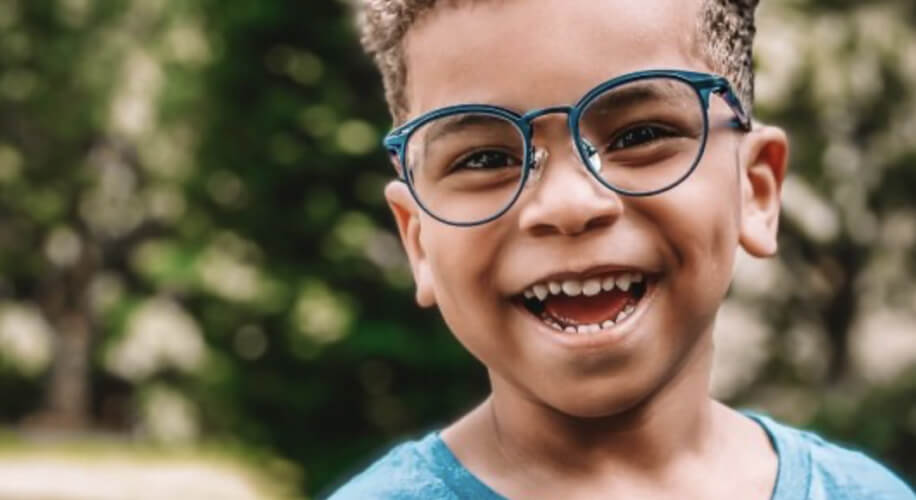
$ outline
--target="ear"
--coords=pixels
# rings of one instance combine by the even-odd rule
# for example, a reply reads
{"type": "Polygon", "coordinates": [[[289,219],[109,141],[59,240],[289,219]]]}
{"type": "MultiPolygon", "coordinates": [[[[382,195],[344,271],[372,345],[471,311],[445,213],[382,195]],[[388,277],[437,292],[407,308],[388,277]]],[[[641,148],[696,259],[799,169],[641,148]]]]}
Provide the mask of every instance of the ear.
{"type": "Polygon", "coordinates": [[[419,215],[419,208],[412,196],[406,184],[398,180],[393,180],[385,187],[385,196],[388,204],[394,216],[399,232],[400,237],[407,254],[416,286],[416,301],[422,307],[430,307],[436,304],[431,271],[420,238],[421,231],[419,215]]]}
{"type": "Polygon", "coordinates": [[[788,139],[783,129],[757,124],[754,130],[745,135],[739,153],[741,184],[741,209],[739,242],[749,254],[759,257],[773,256],[777,250],[777,234],[780,206],[780,191],[786,173],[788,157],[788,139]]]}

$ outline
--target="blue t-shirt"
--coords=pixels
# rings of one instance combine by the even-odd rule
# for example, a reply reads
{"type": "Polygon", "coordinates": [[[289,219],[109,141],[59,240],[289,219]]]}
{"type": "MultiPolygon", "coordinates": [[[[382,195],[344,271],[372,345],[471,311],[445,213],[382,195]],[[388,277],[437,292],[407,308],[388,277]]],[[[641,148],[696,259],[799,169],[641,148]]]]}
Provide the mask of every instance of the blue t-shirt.
{"type": "MultiPolygon", "coordinates": [[[[778,474],[771,500],[914,500],[916,496],[904,482],[883,466],[859,452],[852,451],[827,442],[815,434],[788,427],[762,415],[748,414],[766,430],[778,456],[778,474]]],[[[407,442],[396,447],[333,494],[329,500],[388,500],[443,499],[505,500],[502,496],[492,490],[460,464],[436,431],[417,441],[407,442]]]]}

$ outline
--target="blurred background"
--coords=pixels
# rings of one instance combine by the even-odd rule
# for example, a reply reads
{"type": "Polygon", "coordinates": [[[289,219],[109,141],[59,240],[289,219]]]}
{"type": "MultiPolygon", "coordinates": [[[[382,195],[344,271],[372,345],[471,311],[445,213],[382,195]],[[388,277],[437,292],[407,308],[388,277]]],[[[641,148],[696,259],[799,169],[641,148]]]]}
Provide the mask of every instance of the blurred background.
{"type": "MultiPolygon", "coordinates": [[[[0,457],[0,498],[303,498],[325,493],[396,441],[444,424],[479,401],[488,391],[484,370],[453,341],[435,311],[421,311],[413,304],[411,277],[382,196],[382,186],[393,175],[378,142],[390,125],[377,73],[360,51],[343,1],[0,0],[0,457]]],[[[731,404],[763,411],[861,449],[882,460],[912,484],[916,479],[916,6],[912,1],[765,0],[759,12],[757,116],[786,127],[793,141],[791,172],[785,184],[780,256],[766,261],[740,257],[734,285],[717,325],[718,348],[713,391],[731,404]]]]}

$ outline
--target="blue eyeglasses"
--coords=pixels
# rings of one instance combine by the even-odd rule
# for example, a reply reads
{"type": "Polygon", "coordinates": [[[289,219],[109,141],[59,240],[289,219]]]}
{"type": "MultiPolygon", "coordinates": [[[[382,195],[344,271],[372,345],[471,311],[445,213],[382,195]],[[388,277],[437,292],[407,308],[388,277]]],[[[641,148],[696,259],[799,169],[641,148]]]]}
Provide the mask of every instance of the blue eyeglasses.
{"type": "Polygon", "coordinates": [[[708,108],[711,94],[719,95],[734,112],[733,126],[744,131],[751,130],[751,121],[726,78],[717,75],[679,70],[651,70],[626,74],[603,83],[588,92],[573,106],[561,106],[532,110],[522,115],[498,106],[469,104],[450,106],[428,112],[391,131],[384,139],[385,148],[400,161],[399,175],[423,210],[441,222],[457,226],[473,226],[490,222],[508,211],[521,194],[529,177],[540,168],[543,151],[534,149],[532,138],[535,119],[549,114],[565,113],[576,150],[587,169],[601,184],[620,195],[633,196],[650,196],[672,189],[692,174],[702,158],[709,132],[708,108]]]}

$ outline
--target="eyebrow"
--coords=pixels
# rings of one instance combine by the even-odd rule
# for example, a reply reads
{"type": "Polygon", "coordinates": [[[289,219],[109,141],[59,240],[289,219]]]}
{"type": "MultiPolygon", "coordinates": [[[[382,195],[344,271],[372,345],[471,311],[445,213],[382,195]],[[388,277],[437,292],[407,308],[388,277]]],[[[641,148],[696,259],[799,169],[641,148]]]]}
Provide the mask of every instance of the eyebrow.
{"type": "MultiPolygon", "coordinates": [[[[423,146],[425,150],[429,149],[430,145],[448,135],[461,133],[474,126],[484,126],[495,123],[503,127],[515,127],[512,123],[505,119],[490,115],[479,113],[466,113],[462,114],[451,115],[438,119],[433,122],[428,133],[424,134],[423,141],[423,146]]],[[[520,143],[521,141],[521,131],[517,132],[520,143]]]]}
{"type": "Polygon", "coordinates": [[[434,121],[430,131],[425,136],[424,141],[427,145],[447,135],[460,132],[470,127],[491,124],[495,122],[500,122],[506,125],[512,125],[507,120],[489,115],[477,113],[465,113],[463,114],[453,115],[438,119],[434,121]]]}
{"type": "MultiPolygon", "coordinates": [[[[637,81],[618,88],[609,89],[610,94],[600,96],[588,105],[590,111],[605,114],[630,107],[635,104],[655,99],[672,101],[679,92],[664,92],[658,82],[651,84],[641,84],[637,81]]],[[[464,113],[444,117],[433,121],[431,128],[424,138],[424,147],[448,135],[461,132],[470,127],[500,122],[506,125],[511,124],[506,119],[480,113],[464,113]]]]}
{"type": "Polygon", "coordinates": [[[619,89],[610,89],[608,94],[600,96],[589,104],[588,109],[592,112],[597,112],[603,114],[608,114],[621,109],[625,109],[639,103],[656,99],[664,101],[673,101],[680,92],[676,91],[672,92],[665,92],[657,82],[653,82],[656,84],[648,85],[628,84],[619,89]]]}

